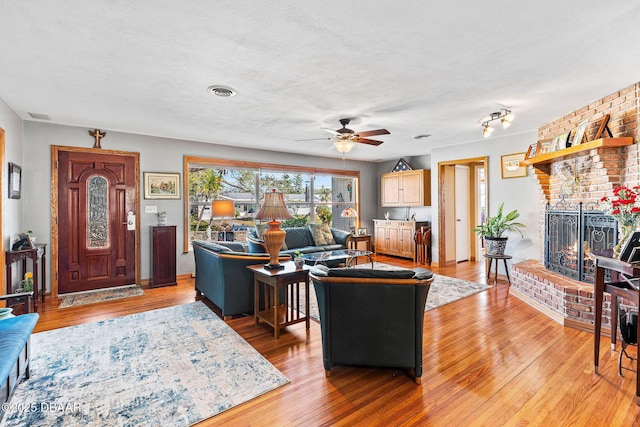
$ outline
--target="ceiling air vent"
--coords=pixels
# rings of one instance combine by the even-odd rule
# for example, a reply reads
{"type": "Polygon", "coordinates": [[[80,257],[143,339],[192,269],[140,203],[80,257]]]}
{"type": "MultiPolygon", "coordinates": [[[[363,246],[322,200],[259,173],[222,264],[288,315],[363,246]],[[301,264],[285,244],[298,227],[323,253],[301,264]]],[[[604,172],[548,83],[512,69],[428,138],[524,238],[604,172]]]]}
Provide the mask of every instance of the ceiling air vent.
{"type": "Polygon", "coordinates": [[[214,95],[222,97],[231,97],[236,95],[237,91],[229,87],[225,86],[215,85],[213,85],[208,88],[209,92],[214,95]]]}
{"type": "Polygon", "coordinates": [[[48,115],[44,114],[32,113],[30,112],[28,113],[31,118],[39,120],[50,120],[50,118],[48,115]]]}

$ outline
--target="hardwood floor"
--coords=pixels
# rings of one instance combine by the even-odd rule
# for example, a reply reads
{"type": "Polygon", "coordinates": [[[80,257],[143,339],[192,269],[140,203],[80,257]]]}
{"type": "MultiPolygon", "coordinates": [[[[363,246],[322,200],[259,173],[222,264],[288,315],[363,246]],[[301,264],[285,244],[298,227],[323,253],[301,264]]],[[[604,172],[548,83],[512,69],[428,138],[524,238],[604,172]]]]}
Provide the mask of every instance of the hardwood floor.
{"type": "MultiPolygon", "coordinates": [[[[382,425],[477,426],[520,425],[563,426],[602,425],[631,426],[640,424],[640,407],[635,404],[635,373],[624,370],[624,378],[617,375],[618,352],[610,351],[608,337],[601,340],[600,376],[593,373],[593,338],[591,334],[561,326],[510,294],[504,278],[496,287],[425,313],[422,385],[417,385],[401,370],[336,366],[329,379],[324,376],[319,325],[312,321],[309,332],[300,324],[287,327],[278,340],[274,339],[271,329],[261,324],[255,326],[251,317],[234,318],[227,323],[291,380],[289,384],[202,422],[198,426],[229,425],[275,426],[292,425],[382,425]]],[[[57,309],[58,302],[46,300],[36,332],[191,302],[196,300],[192,280],[180,280],[178,286],[145,290],[144,296],[74,308],[57,309]]],[[[480,263],[463,263],[452,267],[432,269],[437,273],[485,283],[484,265],[480,263]]],[[[410,267],[411,261],[378,255],[377,261],[410,267]]],[[[634,346],[629,353],[635,356],[637,350],[634,346]]]]}

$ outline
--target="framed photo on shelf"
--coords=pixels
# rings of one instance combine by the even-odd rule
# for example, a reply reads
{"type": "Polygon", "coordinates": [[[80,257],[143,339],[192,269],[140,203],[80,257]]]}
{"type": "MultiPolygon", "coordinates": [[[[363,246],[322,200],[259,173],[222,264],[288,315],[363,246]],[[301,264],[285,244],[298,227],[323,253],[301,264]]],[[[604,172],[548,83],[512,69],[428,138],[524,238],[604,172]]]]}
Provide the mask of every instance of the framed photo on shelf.
{"type": "Polygon", "coordinates": [[[552,143],[552,152],[567,148],[570,146],[569,139],[571,131],[557,135],[553,140],[552,143]]]}
{"type": "Polygon", "coordinates": [[[550,150],[552,141],[548,140],[549,141],[541,141],[537,143],[536,157],[537,156],[547,154],[551,152],[550,150]]]}
{"type": "Polygon", "coordinates": [[[8,197],[11,199],[21,199],[21,167],[14,163],[9,162],[8,175],[8,197]]]}
{"type": "Polygon", "coordinates": [[[508,178],[526,177],[527,171],[526,166],[522,166],[521,162],[525,160],[526,152],[516,153],[501,156],[501,170],[503,179],[508,178]]]}
{"type": "Polygon", "coordinates": [[[603,118],[602,122],[601,122],[597,131],[594,138],[595,140],[600,139],[603,135],[605,131],[608,133],[609,137],[612,137],[612,134],[609,128],[608,129],[608,124],[610,119],[610,115],[608,114],[603,117],[603,118]]]}
{"type": "Polygon", "coordinates": [[[358,228],[356,234],[359,236],[367,235],[367,229],[365,228],[358,228]]]}
{"type": "Polygon", "coordinates": [[[576,146],[582,143],[589,120],[587,119],[580,123],[576,129],[572,143],[572,146],[576,146]]]}
{"type": "Polygon", "coordinates": [[[170,173],[148,172],[144,172],[144,199],[180,199],[180,173],[170,173]]]}
{"type": "Polygon", "coordinates": [[[525,156],[526,159],[529,159],[535,157],[536,155],[538,143],[535,143],[530,145],[527,152],[525,156]]]}

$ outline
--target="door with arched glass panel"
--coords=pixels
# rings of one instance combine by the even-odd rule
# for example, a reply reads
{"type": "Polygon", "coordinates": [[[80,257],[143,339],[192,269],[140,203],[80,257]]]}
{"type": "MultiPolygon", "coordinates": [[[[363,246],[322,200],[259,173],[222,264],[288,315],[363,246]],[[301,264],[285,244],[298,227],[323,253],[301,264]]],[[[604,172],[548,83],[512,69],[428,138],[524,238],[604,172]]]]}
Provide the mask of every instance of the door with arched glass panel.
{"type": "Polygon", "coordinates": [[[135,157],[121,155],[60,151],[58,158],[58,233],[58,293],[66,293],[135,284],[135,227],[128,226],[132,215],[136,214],[136,164],[135,157]]]}

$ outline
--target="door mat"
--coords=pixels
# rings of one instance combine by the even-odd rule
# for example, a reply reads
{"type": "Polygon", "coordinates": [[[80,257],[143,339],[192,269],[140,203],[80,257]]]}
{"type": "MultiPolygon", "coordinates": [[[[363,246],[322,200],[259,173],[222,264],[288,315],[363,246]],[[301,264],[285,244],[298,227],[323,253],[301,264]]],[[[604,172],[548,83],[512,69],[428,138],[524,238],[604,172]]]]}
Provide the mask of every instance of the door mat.
{"type": "Polygon", "coordinates": [[[63,299],[58,308],[65,308],[97,303],[126,298],[131,297],[144,295],[143,289],[138,285],[130,285],[132,286],[114,288],[83,292],[66,295],[63,299]]]}

